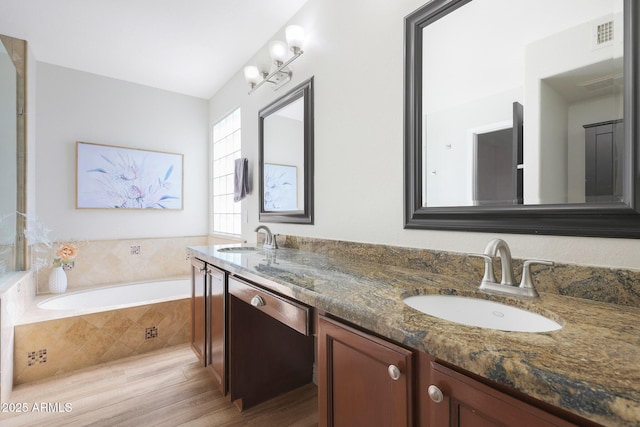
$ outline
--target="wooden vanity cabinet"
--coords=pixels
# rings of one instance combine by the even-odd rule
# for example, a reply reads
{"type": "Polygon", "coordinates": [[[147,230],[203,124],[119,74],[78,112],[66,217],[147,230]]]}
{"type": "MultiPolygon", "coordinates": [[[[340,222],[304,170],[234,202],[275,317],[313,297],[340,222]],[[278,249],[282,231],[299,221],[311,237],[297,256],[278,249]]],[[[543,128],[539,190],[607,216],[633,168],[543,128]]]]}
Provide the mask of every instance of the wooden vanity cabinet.
{"type": "Polygon", "coordinates": [[[499,390],[449,367],[443,365],[427,354],[418,352],[418,388],[417,392],[419,425],[423,427],[488,427],[499,426],[540,427],[551,426],[562,427],[596,425],[571,414],[567,414],[567,418],[557,416],[538,407],[517,398],[507,392],[499,390]]]}
{"type": "Polygon", "coordinates": [[[192,288],[191,311],[191,348],[199,359],[202,364],[206,366],[206,337],[207,333],[206,328],[206,317],[207,308],[206,299],[207,295],[206,282],[206,263],[197,259],[191,259],[191,284],[192,288]]]}
{"type": "Polygon", "coordinates": [[[242,410],[310,382],[314,360],[314,329],[317,335],[318,417],[319,427],[362,426],[476,427],[495,426],[539,427],[597,426],[597,424],[561,409],[534,399],[508,387],[477,376],[439,360],[421,351],[408,349],[324,315],[314,316],[315,309],[221,270],[198,259],[192,259],[192,319],[191,346],[203,365],[211,371],[220,388],[242,410]]]}
{"type": "Polygon", "coordinates": [[[404,427],[413,425],[413,353],[409,350],[342,324],[325,316],[318,316],[318,374],[319,426],[373,426],[404,427]]]}
{"type": "Polygon", "coordinates": [[[227,276],[226,272],[210,265],[198,259],[191,259],[192,290],[191,313],[192,317],[191,332],[191,347],[200,360],[203,366],[207,367],[213,375],[220,391],[225,395],[227,390],[226,359],[226,292],[227,276]]]}
{"type": "Polygon", "coordinates": [[[226,318],[227,272],[207,264],[206,276],[206,280],[209,290],[208,300],[209,304],[209,319],[206,323],[210,331],[208,335],[209,340],[207,348],[209,368],[217,382],[218,387],[224,396],[227,391],[227,355],[226,318]]]}
{"type": "Polygon", "coordinates": [[[310,323],[312,316],[312,308],[267,290],[241,278],[234,276],[228,279],[228,350],[229,398],[239,409],[243,410],[279,395],[312,382],[314,356],[313,336],[310,323]]]}

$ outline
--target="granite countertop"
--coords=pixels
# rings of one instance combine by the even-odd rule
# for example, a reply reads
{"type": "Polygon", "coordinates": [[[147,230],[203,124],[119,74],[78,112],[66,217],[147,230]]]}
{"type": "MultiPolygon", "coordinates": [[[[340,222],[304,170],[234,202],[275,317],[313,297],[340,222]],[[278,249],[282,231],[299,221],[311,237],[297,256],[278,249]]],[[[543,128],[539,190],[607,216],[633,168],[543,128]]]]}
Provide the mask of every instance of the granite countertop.
{"type": "Polygon", "coordinates": [[[188,254],[265,286],[411,348],[424,351],[437,358],[494,381],[507,385],[533,397],[602,424],[611,426],[640,425],[640,309],[545,293],[535,300],[493,296],[478,292],[476,283],[423,271],[356,261],[293,249],[264,250],[236,252],[219,252],[220,248],[240,245],[190,247],[188,254]],[[431,293],[466,295],[506,302],[547,316],[565,325],[560,330],[542,333],[505,332],[461,325],[427,315],[408,307],[402,300],[407,296],[431,293]]]}

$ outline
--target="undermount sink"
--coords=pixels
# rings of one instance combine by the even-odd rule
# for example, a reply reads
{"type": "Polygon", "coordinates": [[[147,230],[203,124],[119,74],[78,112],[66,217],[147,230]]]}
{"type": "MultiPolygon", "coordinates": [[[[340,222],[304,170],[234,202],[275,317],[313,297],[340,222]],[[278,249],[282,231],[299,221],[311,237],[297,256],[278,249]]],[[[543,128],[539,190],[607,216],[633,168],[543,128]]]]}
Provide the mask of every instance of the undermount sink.
{"type": "Polygon", "coordinates": [[[236,253],[245,252],[254,252],[259,250],[259,248],[255,247],[251,247],[245,246],[243,247],[229,247],[217,249],[218,252],[236,253]]]}
{"type": "Polygon", "coordinates": [[[542,315],[508,305],[493,301],[476,298],[453,295],[420,295],[406,298],[402,301],[411,307],[426,314],[446,320],[470,326],[513,332],[547,332],[561,329],[562,325],[542,315]]]}

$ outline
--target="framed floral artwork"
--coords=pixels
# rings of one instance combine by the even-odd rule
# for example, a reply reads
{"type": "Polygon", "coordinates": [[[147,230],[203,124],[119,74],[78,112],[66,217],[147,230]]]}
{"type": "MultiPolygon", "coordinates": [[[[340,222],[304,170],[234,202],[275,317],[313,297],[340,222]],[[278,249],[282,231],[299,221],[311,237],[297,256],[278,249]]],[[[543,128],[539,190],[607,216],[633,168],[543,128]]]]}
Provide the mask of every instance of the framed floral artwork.
{"type": "Polygon", "coordinates": [[[97,144],[84,142],[76,142],[77,162],[77,209],[102,209],[106,208],[125,209],[183,209],[183,154],[178,154],[97,144]]]}
{"type": "Polygon", "coordinates": [[[264,163],[264,211],[292,211],[297,210],[297,170],[296,166],[271,164],[264,163]]]}

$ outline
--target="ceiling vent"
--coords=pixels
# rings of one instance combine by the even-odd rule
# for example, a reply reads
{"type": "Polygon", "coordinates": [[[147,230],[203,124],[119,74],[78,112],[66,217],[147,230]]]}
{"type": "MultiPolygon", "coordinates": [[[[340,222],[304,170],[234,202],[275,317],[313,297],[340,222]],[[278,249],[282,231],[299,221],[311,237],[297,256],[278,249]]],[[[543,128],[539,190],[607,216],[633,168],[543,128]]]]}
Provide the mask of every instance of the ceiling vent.
{"type": "Polygon", "coordinates": [[[614,21],[609,21],[604,23],[598,24],[596,27],[596,45],[599,46],[609,42],[613,41],[614,37],[614,21]]]}

